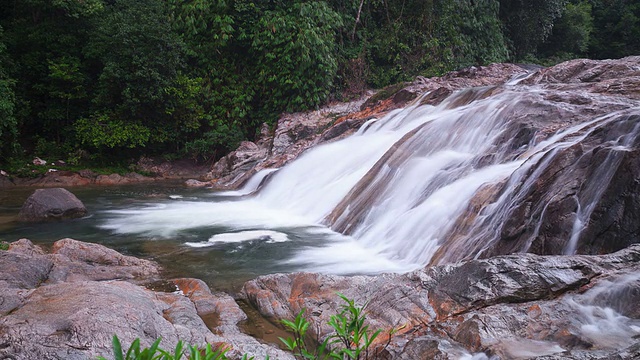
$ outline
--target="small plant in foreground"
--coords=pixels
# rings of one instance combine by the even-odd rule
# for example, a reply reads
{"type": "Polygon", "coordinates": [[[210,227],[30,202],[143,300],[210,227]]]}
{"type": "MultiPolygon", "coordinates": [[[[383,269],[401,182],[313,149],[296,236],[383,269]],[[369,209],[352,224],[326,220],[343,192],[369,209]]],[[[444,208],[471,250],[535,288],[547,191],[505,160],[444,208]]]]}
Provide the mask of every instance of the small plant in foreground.
{"type": "Polygon", "coordinates": [[[0,241],[0,250],[8,250],[9,248],[9,243],[4,241],[0,241]]]}
{"type": "MultiPolygon", "coordinates": [[[[361,307],[356,305],[354,300],[349,299],[341,293],[336,294],[346,303],[341,306],[341,313],[331,316],[328,323],[335,331],[321,342],[310,343],[307,334],[310,324],[304,317],[305,309],[299,312],[294,320],[281,320],[282,324],[294,334],[292,338],[280,338],[286,347],[297,359],[318,360],[330,359],[341,360],[363,360],[374,359],[378,357],[380,351],[373,351],[372,344],[382,330],[369,331],[369,326],[365,325],[366,315],[364,310],[366,305],[361,307]]],[[[190,360],[228,360],[226,353],[228,349],[223,347],[213,348],[209,344],[203,349],[190,345],[185,345],[182,341],[178,342],[173,352],[166,351],[159,347],[161,339],[157,339],[149,348],[140,349],[140,339],[136,339],[124,354],[119,338],[115,334],[112,341],[114,360],[179,360],[184,358],[190,360]]],[[[388,347],[391,336],[396,330],[389,331],[389,340],[382,348],[388,347]]],[[[253,360],[254,358],[245,354],[241,360],[253,360]]],[[[99,357],[98,360],[108,360],[103,357],[99,357]]],[[[264,360],[269,360],[268,355],[264,360]]]]}
{"type": "MultiPolygon", "coordinates": [[[[184,355],[188,353],[186,359],[193,360],[229,360],[226,356],[227,349],[221,348],[212,348],[209,343],[204,349],[200,349],[196,346],[186,345],[182,341],[178,341],[173,353],[162,349],[159,346],[162,338],[158,338],[149,348],[140,349],[140,339],[135,339],[128,349],[126,353],[123,352],[121,344],[118,337],[114,335],[112,342],[114,356],[114,360],[178,360],[182,359],[184,355]]],[[[108,360],[103,357],[98,357],[98,360],[108,360]]],[[[242,360],[249,360],[245,356],[242,360]]]]}
{"type": "MultiPolygon", "coordinates": [[[[343,360],[347,359],[358,360],[375,359],[379,353],[372,350],[372,344],[381,332],[381,328],[371,333],[368,325],[365,325],[366,315],[364,310],[366,305],[361,307],[356,305],[354,300],[349,299],[341,293],[337,294],[346,304],[342,305],[340,314],[332,315],[328,323],[334,330],[334,333],[330,335],[311,352],[312,347],[307,344],[307,331],[310,324],[304,317],[305,308],[300,312],[293,321],[287,320],[282,320],[283,325],[294,334],[293,338],[280,339],[297,359],[336,359],[343,360]]],[[[393,329],[389,335],[394,334],[393,329]]]]}

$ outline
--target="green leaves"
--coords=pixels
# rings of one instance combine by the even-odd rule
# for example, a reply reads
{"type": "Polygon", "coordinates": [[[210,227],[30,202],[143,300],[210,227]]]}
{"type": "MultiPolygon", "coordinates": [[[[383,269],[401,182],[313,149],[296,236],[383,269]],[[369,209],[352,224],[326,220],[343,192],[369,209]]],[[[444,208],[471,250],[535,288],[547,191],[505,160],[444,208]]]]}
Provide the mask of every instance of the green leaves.
{"type": "Polygon", "coordinates": [[[261,91],[270,93],[269,97],[262,99],[260,106],[273,111],[292,111],[308,109],[318,106],[327,98],[337,71],[336,45],[335,40],[337,31],[342,24],[342,18],[324,1],[314,1],[312,2],[294,2],[288,6],[260,12],[256,10],[255,15],[259,18],[253,27],[247,28],[246,37],[251,40],[249,52],[255,57],[255,78],[261,91]]]}
{"type": "Polygon", "coordinates": [[[374,359],[378,354],[372,350],[372,345],[382,330],[369,331],[369,326],[365,324],[366,320],[365,307],[356,305],[355,301],[338,292],[337,296],[345,302],[341,307],[340,313],[331,316],[327,324],[333,328],[333,333],[315,347],[307,344],[307,331],[310,324],[304,317],[305,309],[301,310],[293,321],[284,319],[280,322],[295,335],[287,339],[279,338],[292,353],[299,359],[335,359],[339,360],[352,359],[374,359]]]}
{"type": "MultiPolygon", "coordinates": [[[[124,355],[119,338],[115,334],[112,341],[114,360],[180,360],[186,354],[189,360],[228,360],[225,354],[227,350],[223,348],[213,348],[208,343],[203,350],[195,346],[187,345],[186,350],[183,341],[178,341],[173,353],[160,348],[161,338],[158,338],[150,347],[141,349],[139,337],[133,341],[124,355]]],[[[109,360],[103,357],[98,357],[98,360],[109,360]]],[[[249,360],[244,355],[243,360],[249,360]]]]}
{"type": "Polygon", "coordinates": [[[89,145],[97,149],[112,148],[134,148],[139,146],[143,146],[150,140],[151,134],[150,129],[142,125],[133,123],[129,123],[106,114],[100,114],[87,118],[83,118],[76,121],[75,128],[78,137],[82,144],[89,145]]]}

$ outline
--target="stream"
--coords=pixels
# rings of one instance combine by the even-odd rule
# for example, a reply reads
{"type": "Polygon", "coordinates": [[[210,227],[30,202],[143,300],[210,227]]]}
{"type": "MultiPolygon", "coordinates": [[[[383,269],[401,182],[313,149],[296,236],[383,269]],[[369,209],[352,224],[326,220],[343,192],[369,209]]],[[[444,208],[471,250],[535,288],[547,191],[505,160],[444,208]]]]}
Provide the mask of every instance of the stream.
{"type": "MultiPolygon", "coordinates": [[[[263,274],[303,270],[305,266],[290,262],[298,250],[330,238],[330,232],[316,226],[295,228],[283,226],[276,226],[267,231],[257,228],[239,231],[231,226],[205,225],[183,231],[159,233],[148,232],[138,233],[123,233],[114,228],[127,212],[150,212],[153,219],[154,209],[178,208],[173,215],[180,221],[185,221],[194,215],[188,212],[189,208],[206,206],[211,203],[233,203],[233,199],[243,195],[218,194],[210,190],[188,188],[181,182],[155,182],[122,186],[80,187],[69,188],[87,207],[89,215],[84,218],[52,223],[20,223],[15,219],[23,203],[35,188],[0,188],[0,240],[11,242],[23,238],[28,238],[37,244],[48,246],[60,239],[70,237],[78,240],[102,244],[125,254],[155,260],[163,266],[166,277],[193,277],[203,279],[212,289],[224,291],[237,291],[245,281],[263,274]]],[[[152,221],[171,222],[171,219],[160,218],[152,221]]]]}

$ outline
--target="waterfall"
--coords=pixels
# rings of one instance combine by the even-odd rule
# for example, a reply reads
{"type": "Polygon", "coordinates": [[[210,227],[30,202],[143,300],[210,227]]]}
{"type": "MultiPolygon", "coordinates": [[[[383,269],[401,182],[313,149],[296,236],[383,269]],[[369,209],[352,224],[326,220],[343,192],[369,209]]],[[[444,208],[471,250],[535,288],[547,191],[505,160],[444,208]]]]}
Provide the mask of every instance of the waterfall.
{"type": "MultiPolygon", "coordinates": [[[[514,229],[508,229],[509,215],[515,211],[528,211],[531,215],[527,240],[512,251],[527,251],[539,233],[551,199],[523,210],[522,201],[549,166],[563,150],[572,149],[604,126],[634,114],[626,110],[580,122],[549,118],[535,125],[523,109],[548,103],[544,89],[538,86],[521,86],[514,83],[500,87],[472,88],[455,93],[438,106],[420,105],[420,97],[410,105],[368,122],[355,134],[342,140],[314,147],[286,166],[271,174],[271,170],[259,173],[240,191],[221,194],[225,196],[214,201],[200,202],[181,201],[157,206],[118,212],[104,227],[118,233],[137,233],[167,237],[196,228],[212,228],[219,233],[244,231],[245,237],[266,237],[259,230],[275,231],[279,234],[293,231],[303,237],[307,234],[323,234],[322,243],[302,248],[288,261],[310,270],[337,273],[374,273],[386,271],[408,271],[427,264],[477,257],[514,229]],[[256,191],[266,175],[271,179],[256,191]]],[[[573,229],[568,229],[565,253],[574,253],[581,232],[620,162],[621,156],[637,140],[638,126],[624,135],[609,139],[603,146],[608,153],[593,175],[598,181],[586,181],[575,197],[573,229]]],[[[217,241],[239,238],[209,235],[217,241]]]]}

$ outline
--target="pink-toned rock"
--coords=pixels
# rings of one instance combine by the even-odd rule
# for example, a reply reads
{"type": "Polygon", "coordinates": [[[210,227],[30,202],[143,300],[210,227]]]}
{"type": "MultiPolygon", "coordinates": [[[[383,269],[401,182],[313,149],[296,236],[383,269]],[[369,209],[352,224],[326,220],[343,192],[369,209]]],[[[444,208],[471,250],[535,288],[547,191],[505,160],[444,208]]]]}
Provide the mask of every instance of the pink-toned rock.
{"type": "Polygon", "coordinates": [[[179,340],[201,347],[210,344],[230,347],[229,355],[238,358],[245,354],[261,359],[269,356],[274,359],[293,360],[292,356],[271,346],[263,344],[240,331],[237,324],[247,317],[232,297],[226,294],[212,293],[204,282],[194,279],[176,279],[184,292],[170,290],[166,292],[154,291],[135,284],[156,283],[159,278],[159,266],[153,262],[124,255],[100,245],[69,239],[61,239],[52,246],[52,253],[46,253],[25,238],[11,244],[9,251],[0,251],[0,354],[0,358],[17,360],[48,359],[83,360],[103,356],[110,359],[113,355],[111,342],[114,334],[118,336],[125,349],[138,337],[141,341],[141,347],[147,347],[158,338],[162,338],[161,348],[173,349],[179,340]],[[209,314],[218,319],[216,324],[204,322],[209,314]]]}

